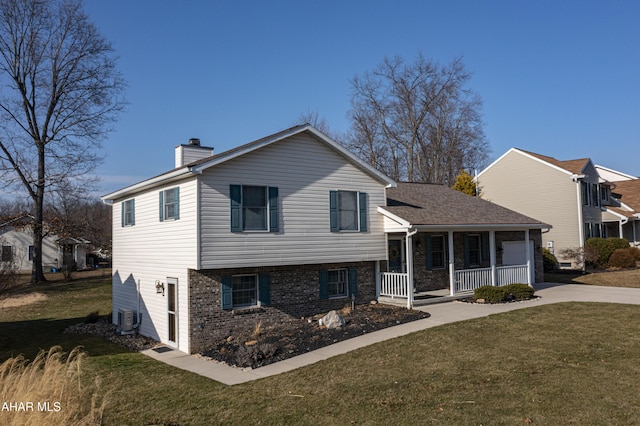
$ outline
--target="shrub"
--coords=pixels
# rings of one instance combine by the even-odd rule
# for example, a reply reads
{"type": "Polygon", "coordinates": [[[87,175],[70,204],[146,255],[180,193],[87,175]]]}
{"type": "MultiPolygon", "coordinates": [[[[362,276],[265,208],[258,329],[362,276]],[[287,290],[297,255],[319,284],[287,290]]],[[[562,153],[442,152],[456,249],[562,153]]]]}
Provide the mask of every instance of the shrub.
{"type": "Polygon", "coordinates": [[[606,238],[593,237],[595,238],[590,238],[586,241],[585,246],[586,261],[588,265],[600,268],[605,268],[608,266],[609,260],[613,252],[617,249],[625,249],[629,247],[629,243],[626,239],[618,238],[606,238]]]}
{"type": "Polygon", "coordinates": [[[630,248],[626,248],[624,249],[616,249],[612,254],[608,262],[610,267],[619,268],[631,268],[636,266],[636,261],[632,252],[630,248]]]}
{"type": "Polygon", "coordinates": [[[30,402],[34,404],[33,411],[10,411],[2,413],[2,425],[9,425],[101,425],[105,404],[104,398],[99,405],[98,382],[88,388],[85,384],[86,380],[82,378],[82,364],[85,354],[76,347],[64,360],[64,354],[58,345],[47,351],[41,351],[32,362],[28,363],[22,355],[7,360],[0,365],[0,401],[30,402]],[[38,410],[38,402],[48,402],[48,410],[38,410]]]}
{"type": "Polygon", "coordinates": [[[557,267],[558,263],[557,259],[553,253],[547,248],[543,248],[542,250],[543,258],[543,268],[544,272],[550,272],[554,271],[557,267]]]}
{"type": "Polygon", "coordinates": [[[487,286],[483,286],[474,290],[474,295],[475,299],[483,299],[489,303],[497,303],[501,302],[505,300],[507,294],[506,287],[487,286]]]}
{"type": "Polygon", "coordinates": [[[640,261],[640,248],[636,247],[631,247],[628,249],[630,254],[631,254],[635,261],[640,261]]]}
{"type": "Polygon", "coordinates": [[[527,284],[515,283],[504,287],[507,294],[512,296],[512,300],[527,300],[533,298],[535,290],[527,284]]]}

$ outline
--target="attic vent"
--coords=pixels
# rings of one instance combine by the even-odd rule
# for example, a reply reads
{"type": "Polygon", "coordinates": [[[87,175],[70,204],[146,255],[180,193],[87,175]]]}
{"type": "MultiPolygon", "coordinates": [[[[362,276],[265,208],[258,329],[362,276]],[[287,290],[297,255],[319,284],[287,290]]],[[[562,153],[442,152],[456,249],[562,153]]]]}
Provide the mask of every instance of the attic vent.
{"type": "Polygon", "coordinates": [[[198,138],[192,138],[190,139],[189,140],[189,145],[198,146],[200,146],[200,139],[198,138]]]}

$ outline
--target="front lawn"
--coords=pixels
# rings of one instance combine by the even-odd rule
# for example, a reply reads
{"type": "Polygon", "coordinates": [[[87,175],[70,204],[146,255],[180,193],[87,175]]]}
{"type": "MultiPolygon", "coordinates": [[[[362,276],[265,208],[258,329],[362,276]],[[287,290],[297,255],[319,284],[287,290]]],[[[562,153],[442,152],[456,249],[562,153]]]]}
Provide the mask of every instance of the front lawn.
{"type": "Polygon", "coordinates": [[[537,306],[479,319],[441,326],[374,345],[284,374],[232,387],[165,365],[138,353],[128,351],[96,337],[60,334],[67,325],[80,321],[97,308],[102,315],[110,309],[108,279],[40,287],[35,290],[47,294],[47,299],[28,306],[0,309],[0,356],[3,360],[20,351],[32,358],[39,348],[61,343],[67,352],[80,343],[89,354],[84,365],[88,381],[96,375],[101,377],[101,391],[108,401],[103,420],[106,425],[195,424],[413,424],[632,424],[640,417],[640,397],[637,393],[640,371],[637,360],[640,349],[640,306],[587,303],[571,303],[537,306]]]}
{"type": "Polygon", "coordinates": [[[545,273],[545,282],[556,283],[579,284],[604,286],[621,287],[640,288],[640,268],[628,269],[606,271],[602,270],[587,271],[586,273],[579,271],[560,271],[549,273],[545,273]]]}

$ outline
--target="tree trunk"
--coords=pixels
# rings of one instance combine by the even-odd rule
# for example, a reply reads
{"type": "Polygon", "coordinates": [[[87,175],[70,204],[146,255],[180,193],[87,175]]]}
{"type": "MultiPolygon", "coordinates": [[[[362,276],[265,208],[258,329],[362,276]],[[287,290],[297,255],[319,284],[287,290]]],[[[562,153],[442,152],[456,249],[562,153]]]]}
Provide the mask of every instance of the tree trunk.
{"type": "Polygon", "coordinates": [[[36,142],[38,149],[38,181],[36,187],[34,202],[34,212],[35,222],[33,227],[34,241],[34,252],[32,270],[32,283],[35,284],[46,281],[42,262],[43,258],[42,253],[43,240],[44,208],[45,172],[45,145],[41,142],[36,142]]]}

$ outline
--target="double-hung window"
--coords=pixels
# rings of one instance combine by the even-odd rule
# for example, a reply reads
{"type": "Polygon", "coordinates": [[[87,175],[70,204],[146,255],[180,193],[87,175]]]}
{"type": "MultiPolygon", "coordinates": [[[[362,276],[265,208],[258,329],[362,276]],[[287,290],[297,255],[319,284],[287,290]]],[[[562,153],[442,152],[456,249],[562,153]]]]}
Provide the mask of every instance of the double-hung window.
{"type": "Polygon", "coordinates": [[[445,235],[426,235],[426,242],[427,268],[428,270],[435,269],[442,269],[446,267],[446,250],[445,235]]]}
{"type": "Polygon", "coordinates": [[[330,229],[332,232],[355,231],[366,232],[368,228],[367,219],[367,194],[363,192],[338,190],[340,191],[330,191],[329,206],[330,204],[330,229]]]}
{"type": "Polygon", "coordinates": [[[122,210],[122,227],[135,225],[135,199],[129,199],[131,200],[124,201],[121,206],[122,210]]]}
{"type": "Polygon", "coordinates": [[[329,298],[347,297],[348,284],[347,271],[346,269],[341,269],[337,270],[328,270],[328,294],[329,298]]]}
{"type": "Polygon", "coordinates": [[[273,187],[241,185],[230,185],[231,212],[231,232],[252,231],[264,231],[277,232],[279,228],[278,201],[278,187],[273,187]]]}
{"type": "Polygon", "coordinates": [[[323,299],[344,298],[353,296],[354,297],[358,295],[357,276],[357,269],[353,268],[342,268],[344,269],[324,270],[320,270],[319,279],[320,277],[320,298],[323,299]]]}
{"type": "Polygon", "coordinates": [[[180,199],[179,192],[179,187],[175,187],[167,190],[160,191],[159,196],[159,211],[160,221],[175,220],[179,220],[179,203],[180,199]]]}
{"type": "Polygon", "coordinates": [[[270,304],[270,280],[268,272],[258,274],[244,274],[223,276],[221,280],[221,300],[222,308],[226,310],[266,306],[270,304]]]}

